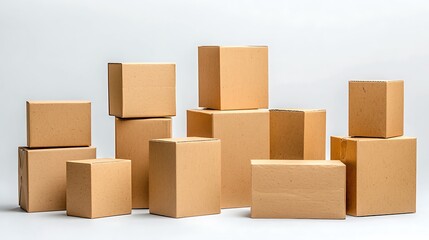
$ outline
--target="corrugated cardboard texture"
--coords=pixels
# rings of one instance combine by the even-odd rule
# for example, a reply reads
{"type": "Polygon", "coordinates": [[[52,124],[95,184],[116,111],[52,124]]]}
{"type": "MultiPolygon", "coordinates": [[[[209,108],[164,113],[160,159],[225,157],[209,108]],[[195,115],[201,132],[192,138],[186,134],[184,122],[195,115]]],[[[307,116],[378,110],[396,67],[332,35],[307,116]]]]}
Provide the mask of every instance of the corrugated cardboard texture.
{"type": "Polygon", "coordinates": [[[159,118],[137,119],[124,119],[116,118],[115,123],[115,146],[116,148],[115,152],[116,158],[125,159],[130,159],[132,163],[132,196],[133,208],[148,208],[149,206],[148,188],[149,160],[149,140],[159,138],[169,138],[172,134],[172,123],[171,118],[159,118]]]}
{"type": "Polygon", "coordinates": [[[179,218],[184,217],[214,214],[220,213],[221,175],[221,143],[218,139],[198,138],[184,138],[180,139],[170,139],[154,140],[150,141],[150,205],[150,213],[179,218]]]}
{"type": "Polygon", "coordinates": [[[403,134],[404,104],[404,80],[392,80],[388,81],[349,81],[349,136],[375,137],[381,137],[386,138],[404,135],[403,134]]]}
{"type": "Polygon", "coordinates": [[[311,160],[306,161],[294,160],[252,160],[252,197],[251,218],[317,218],[344,219],[346,213],[345,198],[346,176],[346,168],[344,164],[339,161],[311,160]]]}
{"type": "Polygon", "coordinates": [[[199,106],[214,109],[226,110],[241,109],[268,108],[268,47],[264,46],[251,46],[233,47],[211,46],[200,46],[198,50],[199,86],[199,106]]]}
{"type": "Polygon", "coordinates": [[[127,214],[131,214],[131,163],[129,160],[115,159],[90,159],[92,160],[72,161],[67,161],[67,215],[90,218],[95,218],[119,215],[127,214]]]}
{"type": "Polygon", "coordinates": [[[274,109],[270,111],[270,159],[316,160],[325,159],[326,129],[326,110],[296,109],[274,109]]]}
{"type": "Polygon", "coordinates": [[[89,159],[96,157],[96,148],[92,147],[55,148],[37,149],[30,149],[23,147],[18,148],[19,164],[18,174],[19,180],[19,203],[20,207],[28,212],[36,212],[45,211],[66,210],[66,161],[71,160],[89,159]]]}
{"type": "Polygon", "coordinates": [[[152,117],[172,116],[176,116],[176,71],[174,63],[108,63],[109,77],[109,115],[125,118],[152,117]]]}
{"type": "Polygon", "coordinates": [[[217,111],[219,110],[187,110],[187,136],[210,137],[220,139],[222,143],[222,183],[221,208],[249,207],[251,202],[251,176],[250,159],[268,159],[270,154],[269,119],[269,112],[265,110],[217,111]]]}
{"type": "Polygon", "coordinates": [[[83,146],[91,146],[91,103],[88,101],[27,101],[27,143],[28,147],[60,147],[83,146]]]}
{"type": "Polygon", "coordinates": [[[416,139],[408,137],[399,137],[387,139],[365,138],[351,138],[331,137],[331,159],[340,160],[344,162],[347,166],[347,214],[358,216],[404,213],[416,212],[416,139]]]}

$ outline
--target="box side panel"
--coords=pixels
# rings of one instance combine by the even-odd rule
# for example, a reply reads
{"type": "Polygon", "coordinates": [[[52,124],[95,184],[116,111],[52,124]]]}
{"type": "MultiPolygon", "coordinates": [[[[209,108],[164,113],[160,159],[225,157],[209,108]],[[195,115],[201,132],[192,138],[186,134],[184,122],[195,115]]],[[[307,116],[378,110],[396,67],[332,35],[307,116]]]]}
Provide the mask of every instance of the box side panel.
{"type": "Polygon", "coordinates": [[[74,216],[84,217],[88,218],[92,218],[92,206],[91,175],[91,166],[88,164],[83,164],[73,163],[67,162],[67,190],[66,194],[67,208],[67,215],[74,216]]]}
{"type": "Polygon", "coordinates": [[[304,159],[304,112],[275,111],[270,111],[270,159],[292,159],[297,160],[304,159]]]}
{"type": "Polygon", "coordinates": [[[198,69],[199,83],[198,87],[199,91],[199,107],[203,107],[215,109],[220,109],[221,105],[221,100],[220,95],[221,91],[220,82],[220,52],[219,47],[198,47],[198,69]]]}
{"type": "Polygon", "coordinates": [[[326,111],[319,111],[317,112],[306,112],[304,115],[304,159],[309,160],[322,160],[326,159],[326,111]]]}
{"type": "Polygon", "coordinates": [[[387,83],[387,112],[386,133],[386,137],[403,136],[404,120],[404,81],[393,81],[387,83]]]}
{"type": "Polygon", "coordinates": [[[201,112],[189,110],[187,112],[187,136],[190,137],[213,137],[213,130],[212,126],[213,120],[212,121],[213,115],[201,112]]]}
{"type": "Polygon", "coordinates": [[[108,66],[108,87],[109,109],[109,115],[113,116],[122,117],[123,97],[122,74],[122,64],[113,64],[109,63],[108,66]]]}
{"type": "Polygon", "coordinates": [[[19,204],[22,209],[27,211],[31,211],[28,204],[28,188],[29,190],[28,181],[28,163],[27,159],[28,159],[27,151],[23,148],[18,148],[18,184],[19,200],[19,204]]]}

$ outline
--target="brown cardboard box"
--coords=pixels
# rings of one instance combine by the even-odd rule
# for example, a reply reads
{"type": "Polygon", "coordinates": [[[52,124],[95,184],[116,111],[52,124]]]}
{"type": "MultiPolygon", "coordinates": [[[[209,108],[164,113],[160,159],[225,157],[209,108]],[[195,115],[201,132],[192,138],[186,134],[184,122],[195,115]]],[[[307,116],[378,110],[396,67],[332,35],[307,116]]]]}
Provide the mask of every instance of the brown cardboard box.
{"type": "Polygon", "coordinates": [[[174,63],[108,63],[108,70],[109,92],[109,115],[124,118],[157,117],[168,116],[176,116],[176,101],[175,97],[176,81],[176,71],[174,63]]]}
{"type": "Polygon", "coordinates": [[[308,160],[318,160],[325,159],[326,125],[326,111],[321,109],[274,109],[270,111],[270,159],[286,159],[299,160],[303,159],[308,160]]]}
{"type": "Polygon", "coordinates": [[[221,208],[249,207],[251,203],[251,174],[250,159],[269,159],[269,114],[268,110],[245,110],[229,111],[207,110],[187,110],[187,136],[212,137],[222,140],[222,183],[221,208]]]}
{"type": "Polygon", "coordinates": [[[91,102],[87,101],[27,101],[27,145],[32,148],[39,147],[60,147],[83,146],[91,146],[91,102]]]}
{"type": "Polygon", "coordinates": [[[356,216],[379,215],[384,214],[407,213],[416,212],[416,138],[404,137],[399,137],[387,139],[365,138],[331,137],[331,159],[340,160],[346,164],[347,168],[347,214],[356,216]]]}
{"type": "Polygon", "coordinates": [[[119,159],[87,159],[89,160],[71,161],[67,161],[67,215],[89,218],[96,218],[119,215],[131,214],[131,161],[119,159]]]}
{"type": "Polygon", "coordinates": [[[346,168],[344,164],[339,161],[313,160],[304,161],[298,160],[252,160],[252,195],[251,218],[315,218],[344,219],[346,208],[345,204],[346,168]]]}
{"type": "Polygon", "coordinates": [[[150,179],[149,183],[150,213],[178,218],[183,217],[216,214],[220,213],[221,176],[221,143],[218,139],[204,138],[192,138],[164,139],[150,140],[150,179]]]}
{"type": "Polygon", "coordinates": [[[149,140],[159,138],[169,138],[172,134],[172,122],[171,118],[158,118],[136,119],[124,119],[116,118],[115,123],[115,134],[116,158],[125,159],[130,159],[132,164],[132,202],[133,208],[148,208],[149,206],[148,188],[149,170],[149,140]]]}
{"type": "Polygon", "coordinates": [[[236,47],[214,46],[199,46],[198,51],[199,85],[199,106],[214,109],[226,110],[241,109],[268,108],[268,47],[264,46],[246,46],[236,47]]]}
{"type": "Polygon", "coordinates": [[[349,82],[349,136],[374,137],[380,137],[387,138],[403,135],[404,103],[404,80],[368,81],[353,80],[349,82]]]}
{"type": "Polygon", "coordinates": [[[96,157],[96,148],[92,147],[53,148],[31,149],[24,147],[18,147],[18,155],[19,199],[19,203],[20,207],[28,212],[50,211],[66,209],[66,161],[71,160],[89,159],[96,157]]]}

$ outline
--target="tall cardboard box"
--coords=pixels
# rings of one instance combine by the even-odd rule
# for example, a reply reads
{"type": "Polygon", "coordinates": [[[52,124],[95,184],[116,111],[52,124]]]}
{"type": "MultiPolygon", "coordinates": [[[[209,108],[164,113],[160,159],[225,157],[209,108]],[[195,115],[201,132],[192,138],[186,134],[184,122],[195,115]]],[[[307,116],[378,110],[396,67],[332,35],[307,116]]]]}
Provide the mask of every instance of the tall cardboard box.
{"type": "Polygon", "coordinates": [[[18,147],[18,154],[19,200],[19,204],[21,208],[28,212],[53,211],[66,209],[66,161],[71,160],[90,159],[96,157],[96,148],[92,147],[55,148],[50,148],[30,149],[26,147],[18,147]]]}
{"type": "Polygon", "coordinates": [[[136,119],[126,119],[116,118],[115,123],[115,152],[116,158],[123,159],[130,159],[132,166],[132,204],[133,208],[148,208],[149,206],[148,188],[149,170],[149,140],[159,138],[169,138],[172,134],[172,122],[171,118],[158,118],[136,119]]]}
{"type": "Polygon", "coordinates": [[[67,161],[67,215],[89,218],[96,218],[119,215],[130,214],[132,209],[131,204],[131,164],[130,160],[114,159],[87,159],[89,160],[71,161],[67,161]]]}
{"type": "Polygon", "coordinates": [[[223,110],[264,108],[268,108],[268,47],[264,46],[199,46],[198,51],[199,87],[199,106],[207,108],[223,110]]]}
{"type": "Polygon", "coordinates": [[[404,124],[403,122],[404,116],[404,80],[398,80],[370,81],[358,80],[351,80],[349,83],[349,135],[361,137],[379,137],[386,138],[398,136],[402,136],[404,124]]]}
{"type": "Polygon", "coordinates": [[[310,160],[306,161],[296,160],[252,160],[252,195],[251,218],[315,218],[338,219],[344,219],[346,212],[345,194],[346,182],[346,166],[340,161],[310,160]]]}
{"type": "Polygon", "coordinates": [[[27,146],[32,148],[41,147],[61,147],[84,146],[91,146],[91,102],[87,101],[27,101],[27,146]]]}
{"type": "Polygon", "coordinates": [[[361,216],[402,213],[410,213],[416,211],[416,138],[408,137],[398,137],[386,139],[366,138],[331,137],[331,159],[343,161],[346,165],[347,169],[347,214],[357,216],[361,216]]]}
{"type": "Polygon", "coordinates": [[[221,171],[222,183],[221,208],[249,207],[251,203],[251,174],[250,159],[269,159],[269,114],[268,110],[246,110],[228,111],[206,110],[187,110],[187,135],[191,136],[208,137],[220,139],[222,143],[222,158],[221,171]]]}
{"type": "Polygon", "coordinates": [[[165,116],[175,116],[176,112],[176,95],[175,91],[176,85],[176,71],[174,63],[108,63],[109,101],[109,115],[124,118],[162,117],[165,116]]]}
{"type": "Polygon", "coordinates": [[[299,160],[303,159],[308,160],[318,160],[325,159],[326,133],[326,110],[322,109],[272,109],[270,112],[270,159],[284,159],[299,160]]]}
{"type": "Polygon", "coordinates": [[[172,217],[176,218],[220,213],[221,176],[221,143],[218,139],[204,138],[194,138],[160,139],[150,141],[150,179],[149,183],[150,213],[172,217]]]}

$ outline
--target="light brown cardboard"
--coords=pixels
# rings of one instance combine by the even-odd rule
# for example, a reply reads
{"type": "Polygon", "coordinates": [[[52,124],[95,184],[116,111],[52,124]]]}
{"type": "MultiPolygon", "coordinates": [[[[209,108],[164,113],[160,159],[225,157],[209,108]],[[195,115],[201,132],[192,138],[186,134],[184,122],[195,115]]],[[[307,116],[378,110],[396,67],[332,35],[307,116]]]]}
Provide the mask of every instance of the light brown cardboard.
{"type": "Polygon", "coordinates": [[[214,109],[226,110],[243,109],[268,108],[268,47],[264,46],[199,46],[198,51],[199,85],[199,106],[214,109]]]}
{"type": "Polygon", "coordinates": [[[187,110],[187,136],[211,137],[222,140],[222,183],[221,208],[249,207],[251,203],[251,176],[250,159],[269,159],[269,114],[268,110],[243,110],[229,111],[207,110],[187,110]]]}
{"type": "Polygon", "coordinates": [[[71,161],[67,161],[67,215],[89,218],[96,218],[119,215],[131,214],[131,161],[119,159],[87,159],[89,160],[71,161]]]}
{"type": "Polygon", "coordinates": [[[404,103],[404,80],[369,81],[351,80],[349,83],[349,136],[372,137],[380,137],[387,138],[403,135],[404,103]]]}
{"type": "Polygon", "coordinates": [[[124,118],[158,117],[169,116],[176,116],[176,95],[175,91],[176,87],[176,69],[174,63],[108,63],[108,70],[109,92],[109,115],[124,118]]]}
{"type": "Polygon", "coordinates": [[[66,209],[66,161],[71,160],[89,159],[96,157],[96,148],[92,147],[51,148],[35,149],[31,149],[24,147],[18,147],[18,160],[19,204],[21,208],[28,212],[53,211],[66,209]]]}
{"type": "Polygon", "coordinates": [[[355,216],[362,216],[416,212],[416,138],[406,137],[399,137],[386,139],[368,138],[331,137],[331,159],[340,160],[346,164],[347,168],[347,214],[355,216]]]}
{"type": "Polygon", "coordinates": [[[39,147],[61,147],[84,146],[91,146],[91,102],[87,101],[27,101],[27,145],[32,148],[39,147]]]}
{"type": "Polygon", "coordinates": [[[149,206],[148,188],[149,170],[149,140],[159,138],[169,138],[172,134],[172,122],[171,118],[158,118],[136,119],[124,119],[116,118],[115,123],[115,152],[116,158],[125,159],[130,159],[132,164],[132,196],[133,208],[148,208],[149,206]]]}
{"type": "Polygon", "coordinates": [[[338,219],[344,219],[346,213],[345,198],[346,176],[346,166],[340,161],[312,160],[303,161],[299,160],[252,160],[252,195],[251,218],[315,218],[338,219]]]}
{"type": "Polygon", "coordinates": [[[150,141],[150,179],[149,183],[150,213],[177,218],[221,213],[220,212],[221,176],[221,143],[218,139],[204,138],[194,138],[160,139],[150,141]]]}
{"type": "Polygon", "coordinates": [[[313,160],[318,160],[325,159],[326,133],[326,111],[322,109],[272,109],[270,112],[270,159],[313,160]]]}

